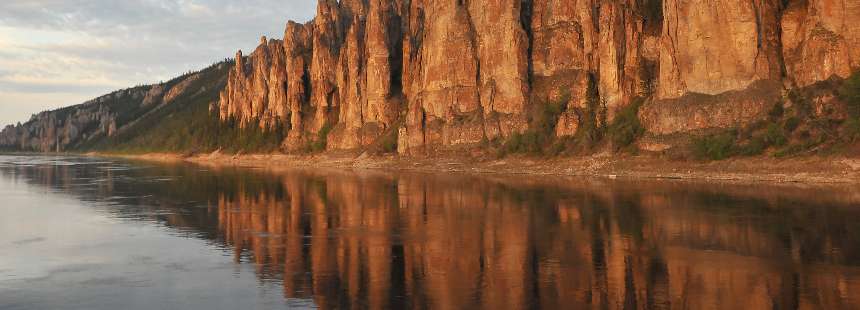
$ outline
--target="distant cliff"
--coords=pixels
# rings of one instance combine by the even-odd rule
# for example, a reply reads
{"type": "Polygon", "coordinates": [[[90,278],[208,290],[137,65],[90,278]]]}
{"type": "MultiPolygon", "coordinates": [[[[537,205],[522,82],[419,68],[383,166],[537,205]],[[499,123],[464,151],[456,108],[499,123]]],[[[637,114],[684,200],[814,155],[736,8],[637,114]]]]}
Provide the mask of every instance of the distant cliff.
{"type": "Polygon", "coordinates": [[[227,83],[227,72],[232,68],[233,60],[226,60],[199,71],[186,74],[164,83],[136,87],[117,91],[82,104],[53,111],[46,111],[33,116],[31,120],[22,124],[7,126],[0,134],[0,149],[6,150],[50,152],[87,152],[91,151],[136,153],[157,152],[171,152],[182,153],[220,149],[233,152],[248,150],[268,152],[278,149],[284,137],[275,131],[263,131],[256,127],[242,129],[231,122],[220,122],[215,108],[219,94],[227,83]]]}
{"type": "MultiPolygon", "coordinates": [[[[291,152],[379,149],[416,153],[474,145],[517,148],[517,144],[545,145],[590,136],[612,135],[612,129],[635,136],[641,149],[660,151],[670,146],[658,137],[723,129],[741,129],[766,120],[780,126],[783,136],[805,139],[830,132],[811,120],[822,117],[839,123],[852,116],[838,97],[838,88],[860,65],[860,2],[845,0],[724,0],[633,0],[611,1],[575,0],[319,0],[315,19],[305,24],[288,22],[283,40],[262,38],[259,46],[249,56],[239,52],[213,105],[220,121],[243,128],[257,127],[264,132],[277,131],[282,137],[281,150],[291,152]]],[[[6,128],[0,145],[12,142],[35,149],[52,150],[76,138],[77,118],[61,128],[31,126],[6,128]]],[[[98,126],[97,135],[111,135],[123,127],[109,111],[92,108],[75,117],[98,126]]],[[[146,88],[131,94],[139,97],[154,90],[146,88]]],[[[630,144],[630,137],[614,140],[630,144]]],[[[37,119],[56,117],[42,114],[37,119]]],[[[737,134],[738,139],[754,140],[737,134]]]]}

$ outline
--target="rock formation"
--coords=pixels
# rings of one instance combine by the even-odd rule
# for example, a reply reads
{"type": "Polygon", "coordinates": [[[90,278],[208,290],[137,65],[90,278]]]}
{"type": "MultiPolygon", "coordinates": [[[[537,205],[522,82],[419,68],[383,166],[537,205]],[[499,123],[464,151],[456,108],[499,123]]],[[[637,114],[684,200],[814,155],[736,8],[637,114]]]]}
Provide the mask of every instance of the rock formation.
{"type": "Polygon", "coordinates": [[[790,1],[788,6],[782,14],[781,24],[782,36],[782,52],[785,58],[785,65],[789,79],[801,86],[806,86],[833,76],[846,77],[860,66],[860,25],[856,21],[860,14],[860,2],[847,0],[814,0],[810,1],[790,1]]]}
{"type": "MultiPolygon", "coordinates": [[[[284,133],[283,149],[297,152],[322,146],[330,150],[354,150],[393,143],[402,154],[473,145],[486,141],[502,141],[535,128],[535,118],[551,104],[561,107],[554,133],[560,137],[576,135],[583,125],[607,126],[618,112],[639,98],[649,98],[637,113],[650,134],[662,135],[741,126],[763,119],[775,103],[789,101],[786,95],[790,90],[814,86],[823,81],[843,79],[860,68],[860,27],[851,21],[860,18],[860,2],[844,0],[755,0],[751,1],[669,0],[340,0],[319,0],[315,19],[305,24],[288,22],[282,41],[263,37],[258,47],[248,56],[239,51],[215,109],[222,121],[284,133]]],[[[65,127],[67,117],[38,116],[40,126],[9,127],[0,142],[15,136],[42,137],[29,145],[38,149],[56,149],[59,131],[74,137],[84,126],[65,127]]],[[[168,103],[196,83],[188,80],[182,84],[155,85],[138,94],[144,107],[168,103]]],[[[832,94],[812,99],[819,111],[831,101],[832,94]]],[[[18,137],[13,144],[29,140],[18,137]]]]}
{"type": "Polygon", "coordinates": [[[355,149],[370,145],[387,134],[396,134],[400,152],[465,145],[506,137],[529,129],[530,110],[560,100],[564,107],[555,130],[559,136],[575,135],[589,101],[595,103],[609,121],[636,97],[652,97],[640,114],[649,132],[661,134],[735,126],[760,119],[787,88],[807,86],[834,76],[845,78],[860,65],[860,27],[848,21],[860,16],[860,4],[842,0],[778,1],[774,0],[736,1],[623,0],[619,1],[504,0],[498,1],[481,0],[349,1],[319,0],[316,19],[306,25],[289,24],[282,49],[264,41],[251,57],[251,67],[238,60],[220,102],[222,119],[234,118],[246,125],[254,121],[269,129],[281,124],[289,128],[288,149],[299,150],[305,142],[328,136],[328,149],[355,149]]]}

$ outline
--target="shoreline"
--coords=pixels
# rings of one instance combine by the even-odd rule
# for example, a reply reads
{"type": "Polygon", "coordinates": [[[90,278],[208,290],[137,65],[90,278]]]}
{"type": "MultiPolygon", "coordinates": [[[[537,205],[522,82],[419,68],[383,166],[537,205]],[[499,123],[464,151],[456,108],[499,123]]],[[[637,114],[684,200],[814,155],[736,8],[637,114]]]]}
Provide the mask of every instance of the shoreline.
{"type": "Polygon", "coordinates": [[[221,154],[217,153],[188,156],[170,153],[153,153],[134,155],[103,153],[88,153],[82,155],[107,157],[156,162],[183,162],[214,166],[228,166],[274,170],[304,168],[353,169],[440,173],[464,173],[468,174],[554,176],[571,177],[598,177],[607,178],[711,181],[741,183],[777,183],[838,184],[860,183],[860,159],[837,157],[830,158],[818,157],[806,157],[783,159],[776,159],[768,157],[750,157],[708,162],[671,160],[657,156],[601,155],[560,158],[511,157],[500,159],[487,159],[464,157],[438,157],[360,156],[353,154],[296,155],[274,154],[254,154],[232,155],[221,154]]]}

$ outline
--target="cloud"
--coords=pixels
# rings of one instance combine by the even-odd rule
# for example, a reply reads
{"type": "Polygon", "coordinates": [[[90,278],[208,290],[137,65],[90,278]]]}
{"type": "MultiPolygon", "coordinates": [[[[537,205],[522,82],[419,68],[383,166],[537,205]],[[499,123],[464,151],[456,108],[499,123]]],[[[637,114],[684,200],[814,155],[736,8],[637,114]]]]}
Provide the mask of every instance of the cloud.
{"type": "Polygon", "coordinates": [[[230,57],[239,49],[252,50],[258,42],[259,36],[282,37],[286,20],[307,21],[312,17],[317,2],[312,0],[122,0],[0,0],[0,103],[5,111],[0,117],[0,122],[7,123],[20,119],[10,119],[6,115],[28,115],[42,110],[48,104],[54,106],[76,104],[114,90],[134,85],[155,83],[230,57]],[[65,101],[58,94],[72,94],[65,101]],[[16,109],[22,113],[4,113],[16,109]]]}

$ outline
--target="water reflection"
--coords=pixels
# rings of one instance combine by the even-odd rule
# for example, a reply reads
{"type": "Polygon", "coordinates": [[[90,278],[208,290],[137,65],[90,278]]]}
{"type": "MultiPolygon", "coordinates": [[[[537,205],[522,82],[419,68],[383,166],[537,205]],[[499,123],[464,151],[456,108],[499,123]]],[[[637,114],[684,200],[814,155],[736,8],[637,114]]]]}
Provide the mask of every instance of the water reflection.
{"type": "Polygon", "coordinates": [[[475,309],[580,309],[831,309],[860,308],[860,196],[849,189],[790,186],[758,186],[521,177],[516,178],[307,170],[268,172],[185,165],[141,165],[85,160],[83,165],[15,164],[0,165],[2,176],[77,195],[82,200],[111,202],[101,210],[119,218],[155,222],[230,249],[237,264],[253,264],[260,280],[282,285],[285,298],[311,299],[320,308],[475,309]]]}

